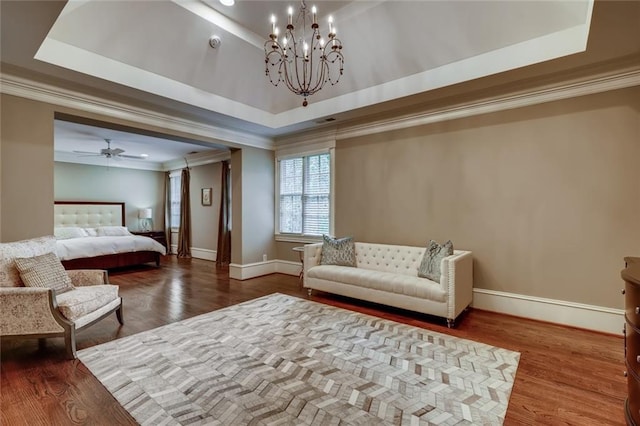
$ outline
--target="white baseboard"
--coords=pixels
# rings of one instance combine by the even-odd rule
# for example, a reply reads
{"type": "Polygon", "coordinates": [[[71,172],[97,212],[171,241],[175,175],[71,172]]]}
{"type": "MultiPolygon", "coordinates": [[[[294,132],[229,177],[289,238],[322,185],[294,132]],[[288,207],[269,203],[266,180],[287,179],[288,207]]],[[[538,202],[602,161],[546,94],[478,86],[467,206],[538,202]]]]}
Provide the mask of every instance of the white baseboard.
{"type": "MultiPolygon", "coordinates": [[[[472,307],[483,310],[501,313],[601,332],[620,335],[624,324],[624,310],[565,301],[476,288],[474,290],[472,307]]],[[[270,261],[241,265],[232,263],[229,268],[229,276],[234,279],[243,280],[273,273],[281,273],[295,276],[299,275],[302,265],[298,262],[280,260],[270,260],[270,261]]]]}
{"type": "Polygon", "coordinates": [[[270,261],[252,263],[243,265],[231,263],[229,266],[229,277],[233,279],[242,280],[248,279],[277,272],[276,271],[276,260],[268,260],[270,261]]]}
{"type": "Polygon", "coordinates": [[[299,276],[302,269],[302,266],[300,262],[289,261],[283,260],[276,260],[276,272],[295,276],[299,276]]]}
{"type": "Polygon", "coordinates": [[[297,276],[300,274],[301,269],[301,265],[299,262],[295,262],[282,260],[269,260],[271,261],[259,262],[242,265],[233,263],[229,265],[229,276],[233,279],[243,280],[252,278],[273,273],[280,273],[297,276]]]}
{"type": "Polygon", "coordinates": [[[624,310],[559,300],[542,298],[511,293],[476,288],[474,290],[472,307],[479,309],[501,313],[591,330],[618,335],[622,334],[624,319],[624,310]]]}
{"type": "MultiPolygon", "coordinates": [[[[205,260],[216,261],[217,259],[217,250],[203,249],[199,248],[191,247],[191,254],[193,258],[201,259],[205,260]]],[[[172,245],[168,254],[177,254],[178,248],[177,250],[177,245],[172,245]]]]}
{"type": "Polygon", "coordinates": [[[191,250],[191,254],[193,258],[201,259],[205,260],[216,261],[217,257],[217,252],[216,250],[204,249],[192,247],[191,250]]]}

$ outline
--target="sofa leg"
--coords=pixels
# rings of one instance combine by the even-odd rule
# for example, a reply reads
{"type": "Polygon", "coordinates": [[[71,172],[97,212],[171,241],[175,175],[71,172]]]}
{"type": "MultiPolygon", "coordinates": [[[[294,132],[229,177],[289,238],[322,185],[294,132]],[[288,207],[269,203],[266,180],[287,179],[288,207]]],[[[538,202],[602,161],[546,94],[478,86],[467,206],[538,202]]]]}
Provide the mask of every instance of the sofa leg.
{"type": "Polygon", "coordinates": [[[310,288],[307,289],[308,295],[310,298],[312,295],[312,289],[310,288]]]}
{"type": "Polygon", "coordinates": [[[449,328],[453,328],[455,321],[454,319],[447,318],[447,327],[449,328]]]}
{"type": "Polygon", "coordinates": [[[116,315],[119,323],[122,325],[124,324],[123,319],[123,314],[122,309],[123,309],[122,304],[122,302],[116,311],[116,315]]]}

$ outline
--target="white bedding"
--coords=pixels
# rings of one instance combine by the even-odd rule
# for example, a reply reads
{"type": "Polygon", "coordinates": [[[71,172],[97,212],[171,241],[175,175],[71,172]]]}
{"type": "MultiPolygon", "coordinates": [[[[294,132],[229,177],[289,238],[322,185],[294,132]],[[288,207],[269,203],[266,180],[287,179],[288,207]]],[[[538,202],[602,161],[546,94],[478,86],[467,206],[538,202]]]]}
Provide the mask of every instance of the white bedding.
{"type": "Polygon", "coordinates": [[[57,240],[57,255],[62,260],[67,260],[113,254],[126,252],[145,251],[156,251],[163,255],[167,253],[164,246],[151,238],[143,236],[130,235],[132,236],[110,236],[88,237],[64,239],[57,240]]]}

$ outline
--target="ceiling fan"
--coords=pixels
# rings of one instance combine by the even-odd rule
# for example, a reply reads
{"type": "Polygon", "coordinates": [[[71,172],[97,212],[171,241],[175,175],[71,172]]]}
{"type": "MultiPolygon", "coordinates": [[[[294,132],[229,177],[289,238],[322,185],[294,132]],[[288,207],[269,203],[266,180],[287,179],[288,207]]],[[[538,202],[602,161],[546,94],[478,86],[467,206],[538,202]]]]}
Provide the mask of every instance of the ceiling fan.
{"type": "Polygon", "coordinates": [[[145,159],[149,156],[145,154],[141,155],[127,155],[123,154],[125,150],[118,148],[111,148],[110,144],[112,140],[108,139],[104,139],[107,144],[107,148],[102,149],[98,152],[73,151],[74,153],[81,154],[89,156],[103,156],[108,159],[120,159],[124,158],[131,159],[145,159]]]}

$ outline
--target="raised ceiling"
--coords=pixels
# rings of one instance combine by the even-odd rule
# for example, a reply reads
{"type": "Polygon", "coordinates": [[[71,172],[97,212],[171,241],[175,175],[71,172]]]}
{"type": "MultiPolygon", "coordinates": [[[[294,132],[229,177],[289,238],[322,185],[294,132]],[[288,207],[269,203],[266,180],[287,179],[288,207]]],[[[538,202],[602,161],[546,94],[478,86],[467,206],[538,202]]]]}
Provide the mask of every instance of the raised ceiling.
{"type": "Polygon", "coordinates": [[[214,126],[268,139],[326,125],[324,119],[335,116],[338,122],[366,117],[395,107],[433,103],[470,84],[478,91],[509,83],[513,88],[557,74],[637,55],[640,50],[639,2],[578,0],[556,1],[456,1],[316,1],[322,29],[327,15],[332,14],[344,46],[345,72],[340,82],[310,97],[308,108],[301,107],[302,99],[282,87],[273,87],[265,76],[263,43],[270,31],[269,16],[276,13],[281,26],[288,6],[298,2],[239,0],[230,8],[215,0],[108,1],[104,0],[61,1],[1,1],[3,81],[8,70],[15,77],[46,81],[58,87],[109,96],[121,102],[154,109],[168,115],[179,115],[214,126]],[[207,40],[217,34],[223,42],[217,50],[210,47],[207,40]]]}

